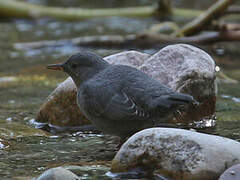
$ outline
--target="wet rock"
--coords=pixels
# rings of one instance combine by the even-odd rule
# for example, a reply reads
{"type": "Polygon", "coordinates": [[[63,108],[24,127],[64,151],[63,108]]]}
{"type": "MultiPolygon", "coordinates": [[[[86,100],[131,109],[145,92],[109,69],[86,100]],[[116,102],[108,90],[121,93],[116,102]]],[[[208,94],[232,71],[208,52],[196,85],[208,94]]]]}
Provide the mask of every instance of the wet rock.
{"type": "Polygon", "coordinates": [[[42,174],[40,176],[37,180],[80,180],[80,178],[76,175],[70,171],[65,169],[61,167],[56,167],[58,168],[52,168],[46,171],[42,174]]]}
{"type": "Polygon", "coordinates": [[[235,165],[226,170],[220,177],[219,180],[239,180],[240,178],[240,164],[236,164],[238,165],[235,165]]]}
{"type": "Polygon", "coordinates": [[[154,173],[163,175],[167,178],[178,180],[217,180],[220,175],[229,167],[240,162],[240,143],[236,141],[218,136],[194,132],[186,130],[170,128],[149,128],[151,129],[146,129],[137,133],[125,142],[112,161],[111,172],[118,173],[127,172],[137,168],[145,169],[149,174],[154,173]]]}
{"type": "MultiPolygon", "coordinates": [[[[37,115],[36,120],[37,122],[48,123],[52,125],[64,127],[67,126],[81,126],[85,125],[90,124],[90,121],[86,119],[77,106],[76,99],[76,87],[74,83],[70,77],[69,77],[56,88],[49,96],[46,101],[41,107],[37,115]]],[[[122,64],[132,66],[140,66],[150,55],[142,53],[135,51],[128,51],[116,54],[103,58],[110,63],[115,64],[122,64]]]]}
{"type": "Polygon", "coordinates": [[[139,69],[146,73],[153,78],[158,80],[162,83],[173,89],[175,91],[192,95],[194,98],[200,102],[200,105],[197,107],[188,106],[190,107],[182,112],[181,118],[173,119],[176,122],[186,123],[200,120],[206,117],[212,117],[215,112],[216,95],[215,70],[215,62],[207,53],[200,49],[190,45],[184,44],[177,44],[168,46],[162,49],[157,53],[150,57],[139,69]]]}
{"type": "Polygon", "coordinates": [[[36,118],[36,121],[44,123],[48,123],[57,126],[65,127],[66,126],[80,126],[88,124],[90,124],[90,121],[86,119],[77,106],[76,99],[76,87],[74,83],[70,77],[69,77],[56,88],[49,96],[46,101],[42,106],[39,111],[36,118]]]}
{"type": "MultiPolygon", "coordinates": [[[[174,123],[178,122],[187,123],[200,120],[201,118],[212,116],[215,111],[216,92],[215,79],[215,63],[209,55],[203,51],[193,46],[182,44],[167,46],[152,56],[135,51],[129,51],[116,54],[103,58],[113,64],[122,64],[135,67],[143,71],[152,77],[158,80],[176,91],[193,95],[201,104],[197,108],[189,107],[187,110],[183,111],[181,117],[172,119],[174,123]]],[[[76,102],[76,88],[70,77],[69,77],[54,90],[47,99],[47,101],[43,104],[38,113],[36,119],[39,122],[45,122],[59,126],[82,126],[90,123],[83,115],[78,108],[76,102]]]]}

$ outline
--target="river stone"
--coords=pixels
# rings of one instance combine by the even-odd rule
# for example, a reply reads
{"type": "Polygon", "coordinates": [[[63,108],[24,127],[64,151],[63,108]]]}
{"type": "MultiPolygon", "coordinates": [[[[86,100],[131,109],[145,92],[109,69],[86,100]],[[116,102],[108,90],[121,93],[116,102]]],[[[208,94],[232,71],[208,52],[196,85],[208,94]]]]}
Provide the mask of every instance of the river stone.
{"type": "Polygon", "coordinates": [[[152,56],[142,65],[138,68],[153,78],[157,80],[166,85],[172,89],[177,92],[189,94],[193,96],[201,104],[196,107],[189,106],[186,110],[182,111],[181,118],[177,119],[172,119],[176,122],[187,123],[189,122],[203,120],[201,119],[212,117],[215,112],[216,96],[217,91],[216,86],[215,64],[214,60],[204,51],[196,47],[190,45],[184,44],[179,44],[175,45],[170,45],[162,49],[157,53],[152,56]]]}
{"type": "Polygon", "coordinates": [[[107,61],[111,64],[119,64],[131,66],[136,68],[142,65],[151,55],[135,51],[127,51],[123,52],[111,55],[104,58],[107,61]]]}
{"type": "Polygon", "coordinates": [[[112,173],[121,173],[128,172],[134,169],[141,168],[147,170],[149,175],[153,173],[160,174],[168,178],[176,180],[217,180],[220,175],[229,167],[240,162],[240,143],[230,139],[218,136],[205,134],[182,129],[168,128],[151,128],[140,131],[128,139],[122,146],[112,161],[111,170],[112,173]]]}
{"type": "Polygon", "coordinates": [[[80,180],[80,178],[76,175],[70,171],[65,169],[61,167],[56,167],[58,168],[52,168],[46,171],[39,176],[37,180],[80,180]]]}
{"type": "Polygon", "coordinates": [[[85,117],[81,112],[77,106],[76,99],[76,87],[71,77],[68,77],[65,81],[60,84],[48,97],[44,104],[41,107],[38,113],[37,114],[36,121],[44,123],[48,123],[53,125],[62,127],[69,126],[80,126],[90,124],[90,121],[87,119],[85,117]]]}
{"type": "MultiPolygon", "coordinates": [[[[194,108],[190,106],[182,112],[180,118],[173,118],[172,122],[177,123],[175,122],[187,123],[200,120],[201,118],[212,116],[215,111],[216,94],[215,81],[215,64],[211,57],[205,52],[193,46],[184,44],[178,44],[165,47],[155,54],[151,56],[147,54],[134,51],[128,51],[112,55],[104,58],[104,59],[113,64],[122,64],[135,67],[143,71],[153,78],[154,78],[176,91],[193,95],[201,104],[199,106],[194,108]]],[[[55,89],[53,93],[50,94],[46,101],[42,106],[37,114],[36,121],[41,122],[46,122],[55,125],[64,127],[65,126],[78,126],[85,125],[90,123],[82,114],[76,104],[76,88],[71,78],[69,77],[55,89]]]]}

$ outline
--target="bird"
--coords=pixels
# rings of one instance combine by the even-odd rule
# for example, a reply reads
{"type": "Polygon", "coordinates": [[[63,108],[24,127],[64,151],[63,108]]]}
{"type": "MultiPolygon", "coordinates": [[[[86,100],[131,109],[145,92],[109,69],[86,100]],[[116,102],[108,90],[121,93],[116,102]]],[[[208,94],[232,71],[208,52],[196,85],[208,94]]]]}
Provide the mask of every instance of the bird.
{"type": "Polygon", "coordinates": [[[199,103],[190,95],[176,92],[152,78],[143,72],[133,67],[124,65],[116,65],[110,64],[100,56],[90,51],[80,51],[72,56],[63,63],[55,64],[51,64],[47,66],[48,69],[64,71],[66,73],[72,78],[77,88],[77,96],[76,100],[81,112],[101,131],[106,134],[118,136],[122,139],[126,139],[128,137],[141,130],[157,126],[161,126],[161,124],[168,123],[169,120],[180,107],[199,103]]]}

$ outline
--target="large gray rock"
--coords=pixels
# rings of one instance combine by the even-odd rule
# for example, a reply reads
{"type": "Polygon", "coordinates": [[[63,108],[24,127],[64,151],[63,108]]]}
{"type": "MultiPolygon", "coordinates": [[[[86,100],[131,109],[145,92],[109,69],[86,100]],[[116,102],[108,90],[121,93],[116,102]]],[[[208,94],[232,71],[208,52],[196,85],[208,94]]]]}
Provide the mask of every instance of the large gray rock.
{"type": "Polygon", "coordinates": [[[37,180],[80,180],[80,178],[76,175],[70,171],[65,169],[61,167],[56,167],[58,168],[52,168],[44,172],[39,176],[37,180]]]}
{"type": "Polygon", "coordinates": [[[192,96],[201,103],[197,108],[190,107],[182,113],[182,117],[179,119],[172,119],[176,122],[180,122],[183,123],[192,122],[193,120],[198,121],[205,117],[211,117],[215,112],[216,95],[215,70],[215,62],[207,53],[200,49],[190,45],[184,44],[177,44],[168,46],[162,49],[157,53],[152,56],[143,64],[138,68],[153,78],[158,80],[162,83],[173,89],[175,91],[192,95],[192,96]]]}
{"type": "Polygon", "coordinates": [[[131,66],[136,68],[137,67],[141,66],[151,55],[135,51],[125,51],[120,53],[114,54],[104,58],[107,61],[111,64],[119,64],[131,66]]]}
{"type": "Polygon", "coordinates": [[[116,173],[120,173],[127,172],[139,167],[149,171],[148,174],[155,172],[163,175],[167,178],[178,180],[217,180],[220,175],[229,167],[240,162],[240,143],[230,139],[218,136],[205,134],[186,130],[170,128],[151,128],[140,131],[128,139],[122,146],[112,161],[111,172],[116,173]]]}
{"type": "MultiPolygon", "coordinates": [[[[190,107],[184,111],[182,113],[181,117],[172,119],[174,123],[178,122],[187,123],[200,120],[202,118],[213,115],[215,111],[216,92],[215,85],[215,63],[209,55],[203,51],[190,45],[182,44],[178,44],[176,45],[168,46],[162,49],[157,53],[152,56],[135,51],[128,51],[112,55],[104,58],[104,59],[113,64],[122,64],[136,67],[176,91],[193,95],[200,103],[200,106],[194,108],[190,107]]],[[[59,126],[74,126],[85,125],[90,123],[81,113],[76,104],[76,88],[71,78],[67,78],[64,82],[60,84],[48,98],[38,112],[36,120],[40,122],[45,122],[59,126]]]]}

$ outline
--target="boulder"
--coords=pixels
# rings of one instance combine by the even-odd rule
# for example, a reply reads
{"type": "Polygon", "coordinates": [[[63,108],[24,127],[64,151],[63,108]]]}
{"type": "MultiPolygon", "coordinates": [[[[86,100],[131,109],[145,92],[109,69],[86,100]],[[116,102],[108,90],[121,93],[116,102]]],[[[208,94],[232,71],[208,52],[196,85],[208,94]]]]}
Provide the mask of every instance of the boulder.
{"type": "MultiPolygon", "coordinates": [[[[193,95],[200,103],[199,107],[194,108],[191,106],[181,112],[181,116],[172,119],[173,124],[174,123],[178,122],[187,124],[194,121],[198,121],[206,117],[211,117],[215,112],[216,95],[215,72],[215,64],[212,58],[207,53],[200,49],[187,44],[178,44],[165,47],[155,54],[151,56],[147,54],[134,51],[128,51],[112,55],[104,58],[104,59],[113,64],[122,64],[135,67],[143,71],[153,78],[154,78],[176,91],[193,95]]],[[[49,96],[38,112],[36,120],[39,122],[45,122],[50,124],[64,127],[65,126],[82,126],[90,123],[82,114],[76,104],[76,88],[71,78],[69,77],[54,90],[49,96]]]]}
{"type": "Polygon", "coordinates": [[[182,129],[168,128],[151,128],[140,131],[128,139],[122,146],[112,161],[111,170],[112,173],[122,173],[131,172],[135,169],[143,169],[149,172],[145,174],[151,175],[153,173],[160,174],[167,178],[178,180],[217,180],[222,173],[229,167],[240,162],[240,143],[230,139],[218,136],[205,134],[182,129]]]}
{"type": "Polygon", "coordinates": [[[179,44],[175,45],[170,45],[162,49],[147,60],[138,68],[153,78],[157,80],[166,85],[175,91],[192,95],[200,104],[197,108],[190,106],[188,108],[181,112],[181,117],[177,119],[173,119],[174,122],[189,123],[195,121],[199,121],[207,117],[211,117],[215,112],[216,97],[217,91],[215,79],[216,79],[215,70],[215,62],[207,53],[200,49],[196,47],[190,45],[184,44],[179,44]]]}
{"type": "Polygon", "coordinates": [[[136,68],[142,65],[151,55],[135,51],[127,51],[123,52],[111,55],[104,58],[107,61],[111,64],[119,64],[131,66],[136,68]]]}
{"type": "Polygon", "coordinates": [[[39,176],[37,180],[80,180],[80,178],[76,175],[70,171],[65,169],[61,167],[56,167],[58,168],[52,168],[44,172],[39,176]]]}

